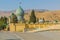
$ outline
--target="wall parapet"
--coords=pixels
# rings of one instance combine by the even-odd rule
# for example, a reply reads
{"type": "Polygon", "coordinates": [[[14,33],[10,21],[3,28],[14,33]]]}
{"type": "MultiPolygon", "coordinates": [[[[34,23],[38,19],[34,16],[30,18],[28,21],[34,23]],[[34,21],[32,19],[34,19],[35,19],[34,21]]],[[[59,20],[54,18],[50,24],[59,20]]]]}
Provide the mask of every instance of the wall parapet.
{"type": "Polygon", "coordinates": [[[35,29],[39,29],[37,28],[44,30],[42,29],[46,29],[50,26],[55,25],[57,24],[22,24],[18,23],[14,25],[12,22],[9,26],[10,26],[10,31],[14,32],[12,31],[24,32],[26,28],[27,29],[34,30],[35,29]]]}

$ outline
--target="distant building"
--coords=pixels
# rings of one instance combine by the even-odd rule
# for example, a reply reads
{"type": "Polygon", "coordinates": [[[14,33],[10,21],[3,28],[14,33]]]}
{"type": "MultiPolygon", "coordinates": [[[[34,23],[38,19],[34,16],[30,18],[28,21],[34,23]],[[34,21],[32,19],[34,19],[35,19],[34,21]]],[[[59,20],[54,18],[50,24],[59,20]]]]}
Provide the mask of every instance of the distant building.
{"type": "Polygon", "coordinates": [[[41,17],[39,20],[39,23],[44,23],[44,21],[41,17]]]}

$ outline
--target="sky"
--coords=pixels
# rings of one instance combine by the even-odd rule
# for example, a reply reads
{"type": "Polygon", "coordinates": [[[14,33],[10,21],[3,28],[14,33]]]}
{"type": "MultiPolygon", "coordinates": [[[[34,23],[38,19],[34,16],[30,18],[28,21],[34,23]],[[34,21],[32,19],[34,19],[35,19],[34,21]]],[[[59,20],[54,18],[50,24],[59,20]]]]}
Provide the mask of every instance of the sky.
{"type": "Polygon", "coordinates": [[[0,10],[7,11],[15,10],[16,9],[20,6],[25,10],[30,9],[41,9],[54,10],[60,10],[60,0],[0,0],[0,10]]]}

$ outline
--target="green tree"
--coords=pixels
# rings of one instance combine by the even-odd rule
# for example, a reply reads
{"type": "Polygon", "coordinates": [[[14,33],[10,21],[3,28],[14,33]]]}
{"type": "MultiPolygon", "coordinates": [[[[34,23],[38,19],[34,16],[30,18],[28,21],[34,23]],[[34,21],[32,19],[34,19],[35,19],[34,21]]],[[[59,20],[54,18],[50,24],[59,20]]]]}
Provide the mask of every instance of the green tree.
{"type": "Polygon", "coordinates": [[[36,23],[36,18],[34,10],[32,10],[30,18],[30,22],[36,23]]]}
{"type": "Polygon", "coordinates": [[[11,19],[12,23],[17,23],[18,21],[17,16],[13,13],[12,12],[11,19]]]}
{"type": "Polygon", "coordinates": [[[8,18],[4,16],[4,23],[7,24],[8,18]]]}
{"type": "Polygon", "coordinates": [[[18,21],[17,17],[13,12],[11,16],[12,23],[13,23],[15,27],[15,31],[16,31],[16,27],[15,23],[18,23],[18,21]]]}
{"type": "Polygon", "coordinates": [[[0,30],[1,30],[5,29],[7,25],[7,21],[6,17],[1,17],[0,20],[0,30]]]}

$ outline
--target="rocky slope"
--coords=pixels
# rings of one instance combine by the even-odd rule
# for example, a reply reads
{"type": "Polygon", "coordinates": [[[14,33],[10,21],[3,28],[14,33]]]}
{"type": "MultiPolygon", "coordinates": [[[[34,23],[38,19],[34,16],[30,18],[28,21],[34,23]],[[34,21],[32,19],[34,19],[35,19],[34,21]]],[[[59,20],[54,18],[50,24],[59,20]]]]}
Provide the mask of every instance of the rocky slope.
{"type": "MultiPolygon", "coordinates": [[[[60,10],[52,11],[45,10],[47,11],[43,10],[45,11],[39,10],[35,10],[35,14],[37,18],[37,19],[44,18],[46,20],[60,20],[60,10]]],[[[16,11],[0,11],[0,16],[7,16],[7,17],[11,15],[12,12],[16,13],[14,12],[16,11]]],[[[24,18],[27,20],[29,20],[30,15],[31,11],[32,10],[25,10],[25,14],[24,18]]]]}

